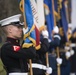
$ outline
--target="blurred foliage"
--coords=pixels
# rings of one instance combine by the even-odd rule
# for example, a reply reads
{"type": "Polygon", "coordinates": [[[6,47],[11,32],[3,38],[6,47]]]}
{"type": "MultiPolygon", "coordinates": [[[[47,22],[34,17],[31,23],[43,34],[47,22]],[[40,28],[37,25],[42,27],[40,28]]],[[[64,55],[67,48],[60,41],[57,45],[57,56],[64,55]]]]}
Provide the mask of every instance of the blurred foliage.
{"type": "Polygon", "coordinates": [[[1,59],[0,60],[0,75],[6,75],[6,71],[5,70],[3,67],[3,65],[1,59]]]}
{"type": "Polygon", "coordinates": [[[0,0],[0,20],[13,15],[21,13],[20,12],[18,0],[0,0]]]}

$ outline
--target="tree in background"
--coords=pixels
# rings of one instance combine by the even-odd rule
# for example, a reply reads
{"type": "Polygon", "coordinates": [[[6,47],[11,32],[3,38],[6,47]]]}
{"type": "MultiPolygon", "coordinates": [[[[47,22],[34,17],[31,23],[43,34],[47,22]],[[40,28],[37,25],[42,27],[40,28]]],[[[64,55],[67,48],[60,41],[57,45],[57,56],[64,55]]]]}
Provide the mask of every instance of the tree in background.
{"type": "Polygon", "coordinates": [[[0,0],[0,20],[7,17],[20,13],[19,7],[18,0],[0,0]]]}

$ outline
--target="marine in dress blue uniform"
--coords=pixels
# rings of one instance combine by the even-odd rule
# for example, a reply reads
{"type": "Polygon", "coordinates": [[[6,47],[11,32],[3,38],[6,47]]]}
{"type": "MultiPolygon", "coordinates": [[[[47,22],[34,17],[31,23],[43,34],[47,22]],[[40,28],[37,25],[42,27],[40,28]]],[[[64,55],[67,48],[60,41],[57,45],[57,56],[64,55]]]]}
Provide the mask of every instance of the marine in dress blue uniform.
{"type": "Polygon", "coordinates": [[[70,58],[71,66],[71,74],[69,75],[76,75],[76,62],[75,64],[76,60],[76,28],[75,28],[72,33],[72,35],[70,39],[72,46],[71,46],[74,51],[74,56],[73,54],[70,58]]]}
{"type": "Polygon", "coordinates": [[[7,35],[6,41],[5,42],[1,48],[1,59],[6,69],[8,75],[28,75],[28,65],[27,60],[30,59],[34,58],[36,55],[36,51],[34,47],[32,46],[28,48],[22,48],[20,45],[20,39],[22,35],[22,26],[21,26],[19,18],[20,18],[21,14],[17,14],[19,15],[15,15],[5,19],[1,20],[0,23],[2,27],[7,35]],[[11,27],[13,28],[10,28],[11,27]]]}
{"type": "Polygon", "coordinates": [[[60,45],[60,41],[61,39],[59,34],[59,30],[57,26],[55,28],[54,26],[53,33],[53,41],[52,39],[50,43],[49,41],[49,46],[50,44],[49,48],[48,52],[49,50],[49,66],[52,67],[53,71],[51,75],[57,75],[57,63],[56,58],[57,58],[55,53],[52,54],[52,53],[56,48],[57,47],[60,45]]]}

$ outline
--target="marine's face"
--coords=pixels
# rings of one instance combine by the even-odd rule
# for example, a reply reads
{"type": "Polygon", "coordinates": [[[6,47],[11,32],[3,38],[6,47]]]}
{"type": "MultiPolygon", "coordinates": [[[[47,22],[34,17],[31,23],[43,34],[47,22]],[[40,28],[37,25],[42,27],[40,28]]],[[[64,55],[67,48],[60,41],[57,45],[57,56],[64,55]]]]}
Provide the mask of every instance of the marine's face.
{"type": "Polygon", "coordinates": [[[22,37],[22,28],[23,27],[19,26],[10,25],[9,28],[10,26],[9,30],[10,36],[13,38],[17,38],[18,39],[22,37]]]}

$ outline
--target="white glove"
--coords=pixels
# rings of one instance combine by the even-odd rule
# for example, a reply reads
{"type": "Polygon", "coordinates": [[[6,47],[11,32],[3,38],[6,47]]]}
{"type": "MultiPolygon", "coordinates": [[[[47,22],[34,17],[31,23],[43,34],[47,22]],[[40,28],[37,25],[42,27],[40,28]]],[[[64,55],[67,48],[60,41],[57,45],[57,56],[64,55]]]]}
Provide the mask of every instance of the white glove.
{"type": "Polygon", "coordinates": [[[71,48],[67,46],[66,45],[64,49],[67,50],[69,50],[71,48]]]}
{"type": "Polygon", "coordinates": [[[50,13],[48,9],[46,7],[45,9],[45,14],[48,15],[50,13]]]}
{"type": "Polygon", "coordinates": [[[69,51],[68,50],[65,54],[65,55],[68,59],[71,55],[69,51]]]}
{"type": "Polygon", "coordinates": [[[27,33],[29,29],[28,30],[28,26],[25,30],[25,28],[23,28],[23,34],[27,33]]]}
{"type": "Polygon", "coordinates": [[[53,68],[50,67],[46,68],[46,72],[47,74],[51,74],[52,73],[52,69],[53,68]]]}
{"type": "Polygon", "coordinates": [[[49,44],[51,41],[51,39],[48,39],[49,44]]]}
{"type": "Polygon", "coordinates": [[[44,38],[48,38],[49,36],[48,31],[46,30],[42,30],[42,34],[44,38]]]}
{"type": "Polygon", "coordinates": [[[70,54],[73,55],[74,55],[75,51],[74,53],[74,50],[70,50],[70,54]]]}
{"type": "Polygon", "coordinates": [[[58,26],[55,26],[53,30],[54,33],[59,33],[59,29],[58,26]]]}
{"type": "Polygon", "coordinates": [[[56,59],[57,63],[61,65],[62,63],[62,58],[58,58],[56,59]]]}

